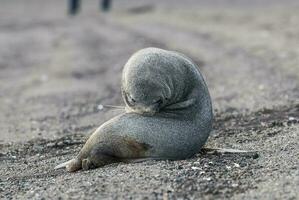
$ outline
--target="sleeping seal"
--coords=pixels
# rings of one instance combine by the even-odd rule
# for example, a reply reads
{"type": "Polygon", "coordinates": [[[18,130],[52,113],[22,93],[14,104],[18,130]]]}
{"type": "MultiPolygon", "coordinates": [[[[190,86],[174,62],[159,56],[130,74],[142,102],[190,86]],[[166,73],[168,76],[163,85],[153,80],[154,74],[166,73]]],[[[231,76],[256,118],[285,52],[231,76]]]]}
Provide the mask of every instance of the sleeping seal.
{"type": "Polygon", "coordinates": [[[212,128],[212,124],[213,118],[211,100],[207,86],[197,66],[187,57],[180,53],[154,48],[147,48],[137,51],[128,61],[123,68],[121,89],[123,99],[125,103],[125,113],[118,115],[100,126],[89,138],[77,156],[73,159],[57,166],[56,168],[66,167],[67,170],[71,172],[81,169],[85,170],[102,166],[115,162],[140,160],[147,159],[168,159],[173,160],[189,158],[198,152],[205,143],[212,128]]]}

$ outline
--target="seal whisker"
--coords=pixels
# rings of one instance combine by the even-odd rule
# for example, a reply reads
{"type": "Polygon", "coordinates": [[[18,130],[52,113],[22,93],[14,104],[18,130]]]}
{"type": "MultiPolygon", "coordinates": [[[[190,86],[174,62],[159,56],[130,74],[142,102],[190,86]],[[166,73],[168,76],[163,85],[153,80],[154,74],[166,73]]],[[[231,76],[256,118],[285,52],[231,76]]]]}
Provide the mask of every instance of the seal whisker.
{"type": "Polygon", "coordinates": [[[123,106],[111,105],[107,105],[99,104],[97,107],[98,110],[103,110],[104,108],[115,109],[123,110],[126,108],[123,106]]]}

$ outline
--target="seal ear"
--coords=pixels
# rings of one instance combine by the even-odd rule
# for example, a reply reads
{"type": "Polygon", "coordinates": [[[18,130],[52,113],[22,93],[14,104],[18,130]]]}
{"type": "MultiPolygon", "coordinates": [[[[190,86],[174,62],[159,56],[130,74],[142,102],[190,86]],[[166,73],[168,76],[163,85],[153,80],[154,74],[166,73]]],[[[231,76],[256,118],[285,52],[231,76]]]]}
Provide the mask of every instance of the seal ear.
{"type": "Polygon", "coordinates": [[[170,86],[168,84],[164,84],[164,88],[166,89],[165,94],[164,92],[162,93],[164,97],[164,100],[168,101],[170,99],[171,95],[172,95],[170,86]]]}

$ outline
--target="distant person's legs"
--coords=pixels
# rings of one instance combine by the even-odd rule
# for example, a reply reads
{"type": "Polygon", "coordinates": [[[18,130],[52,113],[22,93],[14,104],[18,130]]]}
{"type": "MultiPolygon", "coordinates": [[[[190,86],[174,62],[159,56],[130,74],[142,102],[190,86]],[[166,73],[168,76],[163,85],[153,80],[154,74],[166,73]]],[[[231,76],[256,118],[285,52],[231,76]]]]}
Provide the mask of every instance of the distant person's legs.
{"type": "Polygon", "coordinates": [[[101,3],[101,7],[102,11],[109,11],[109,10],[111,6],[111,1],[113,0],[102,0],[101,3]]]}
{"type": "Polygon", "coordinates": [[[74,15],[78,13],[80,9],[81,0],[68,0],[69,4],[69,7],[68,12],[70,15],[74,15]]]}

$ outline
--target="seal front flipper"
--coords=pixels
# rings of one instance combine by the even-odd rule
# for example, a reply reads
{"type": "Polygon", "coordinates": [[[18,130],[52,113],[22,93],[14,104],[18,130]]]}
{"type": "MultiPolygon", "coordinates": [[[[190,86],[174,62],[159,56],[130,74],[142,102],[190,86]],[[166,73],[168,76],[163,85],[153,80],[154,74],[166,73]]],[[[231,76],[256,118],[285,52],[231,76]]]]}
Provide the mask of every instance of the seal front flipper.
{"type": "Polygon", "coordinates": [[[164,109],[167,110],[173,110],[184,109],[192,105],[196,102],[196,99],[194,98],[190,98],[192,99],[189,99],[185,101],[180,102],[173,104],[170,105],[165,107],[164,109]]]}

